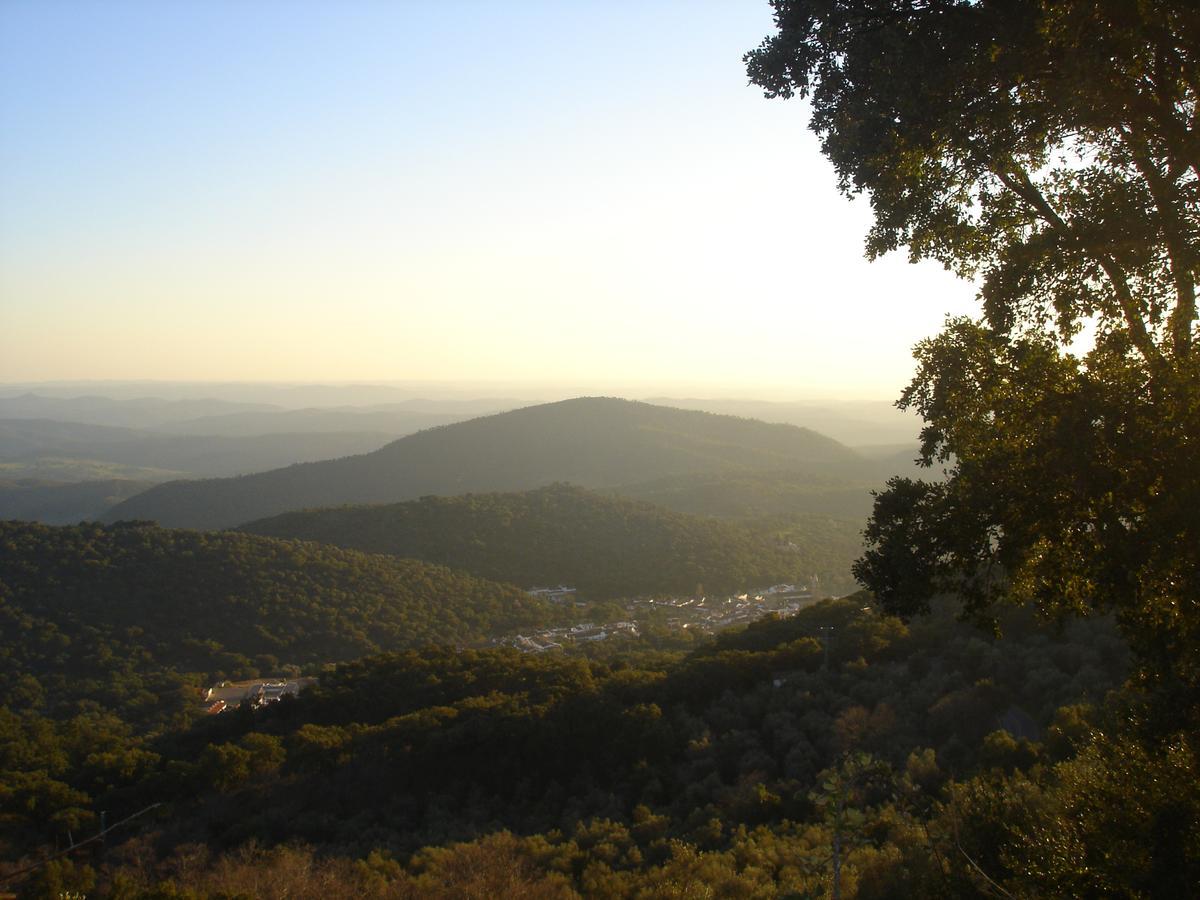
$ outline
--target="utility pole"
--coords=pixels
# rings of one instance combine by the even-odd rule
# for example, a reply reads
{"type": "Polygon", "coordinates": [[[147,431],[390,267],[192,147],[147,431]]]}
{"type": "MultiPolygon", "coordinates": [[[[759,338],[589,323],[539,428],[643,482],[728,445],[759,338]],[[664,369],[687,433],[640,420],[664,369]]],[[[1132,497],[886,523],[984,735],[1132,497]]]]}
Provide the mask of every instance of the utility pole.
{"type": "Polygon", "coordinates": [[[845,797],[843,793],[838,799],[838,807],[832,843],[832,900],[841,900],[840,880],[841,874],[841,822],[845,809],[845,797]]]}
{"type": "Polygon", "coordinates": [[[824,665],[825,669],[829,669],[829,652],[834,630],[834,626],[830,625],[823,625],[818,627],[818,631],[822,634],[822,642],[824,649],[824,665]]]}

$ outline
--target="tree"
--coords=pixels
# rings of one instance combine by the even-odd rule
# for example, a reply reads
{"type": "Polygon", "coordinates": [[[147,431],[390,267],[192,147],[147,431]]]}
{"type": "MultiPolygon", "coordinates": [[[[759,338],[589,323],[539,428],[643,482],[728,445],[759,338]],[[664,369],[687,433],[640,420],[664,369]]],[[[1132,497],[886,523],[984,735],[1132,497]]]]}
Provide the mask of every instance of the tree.
{"type": "Polygon", "coordinates": [[[875,220],[866,244],[871,258],[906,245],[911,259],[933,258],[980,285],[981,320],[952,319],[942,334],[917,345],[918,372],[897,403],[923,415],[922,460],[948,470],[945,482],[894,479],[877,498],[865,554],[854,570],[887,610],[907,616],[922,611],[935,592],[956,591],[969,613],[985,619],[997,601],[1031,602],[1053,615],[1114,609],[1140,660],[1145,681],[1175,696],[1193,696],[1200,685],[1200,368],[1197,352],[1196,280],[1200,273],[1200,20],[1190,0],[1139,3],[1122,0],[773,0],[778,31],[746,57],[749,76],[772,97],[807,97],[816,132],[846,194],[869,194],[875,220]],[[1072,352],[1073,342],[1086,325],[1095,334],[1092,349],[1072,352]]]}
{"type": "Polygon", "coordinates": [[[816,861],[823,867],[826,863],[830,866],[831,882],[830,896],[834,900],[841,900],[841,872],[845,857],[852,848],[866,843],[865,833],[872,818],[871,801],[878,802],[891,796],[894,778],[891,771],[885,764],[862,752],[843,756],[838,765],[820,773],[817,780],[820,788],[809,792],[809,798],[820,812],[822,822],[831,833],[830,855],[816,854],[816,861]]]}

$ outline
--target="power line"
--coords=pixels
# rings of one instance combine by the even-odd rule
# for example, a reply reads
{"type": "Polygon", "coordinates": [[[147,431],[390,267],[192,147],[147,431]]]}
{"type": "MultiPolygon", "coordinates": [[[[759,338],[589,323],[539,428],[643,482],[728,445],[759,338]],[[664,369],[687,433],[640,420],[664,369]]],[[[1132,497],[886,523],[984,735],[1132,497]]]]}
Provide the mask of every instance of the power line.
{"type": "Polygon", "coordinates": [[[30,865],[0,877],[0,883],[6,883],[19,876],[35,870],[47,864],[72,852],[82,846],[102,840],[108,833],[162,805],[161,801],[157,802],[121,820],[106,828],[102,827],[96,835],[72,844],[67,848],[30,865]]]}

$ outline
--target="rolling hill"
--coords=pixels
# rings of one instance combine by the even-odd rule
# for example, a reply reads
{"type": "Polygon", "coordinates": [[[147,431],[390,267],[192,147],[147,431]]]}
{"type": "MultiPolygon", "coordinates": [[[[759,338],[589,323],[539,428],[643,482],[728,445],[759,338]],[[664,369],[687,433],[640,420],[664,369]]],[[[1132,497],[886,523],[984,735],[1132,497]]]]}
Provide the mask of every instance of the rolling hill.
{"type": "Polygon", "coordinates": [[[568,482],[591,488],[606,488],[698,473],[782,471],[843,480],[849,488],[877,482],[875,469],[840,443],[804,428],[607,398],[580,398],[530,407],[419,432],[364,455],[300,465],[233,479],[174,482],[157,486],[112,508],[105,520],[154,519],[164,525],[209,528],[229,527],[290,510],[358,503],[396,502],[433,494],[526,490],[555,482],[568,482]]]}
{"type": "MultiPolygon", "coordinates": [[[[571,485],[558,484],[522,493],[429,497],[397,504],[330,508],[288,513],[247,524],[239,530],[266,536],[302,539],[435,562],[487,578],[526,586],[567,584],[575,587],[590,600],[653,594],[690,594],[698,584],[717,592],[761,586],[812,574],[819,562],[742,525],[672,512],[652,505],[599,494],[571,485]]],[[[848,566],[854,550],[836,563],[848,566]]]]}
{"type": "Polygon", "coordinates": [[[308,669],[324,663],[425,644],[470,642],[550,619],[549,607],[518,589],[417,561],[245,534],[166,530],[144,523],[60,527],[0,521],[0,705],[48,707],[87,698],[140,717],[174,703],[183,673],[203,673],[208,677],[250,677],[292,665],[308,669]]]}

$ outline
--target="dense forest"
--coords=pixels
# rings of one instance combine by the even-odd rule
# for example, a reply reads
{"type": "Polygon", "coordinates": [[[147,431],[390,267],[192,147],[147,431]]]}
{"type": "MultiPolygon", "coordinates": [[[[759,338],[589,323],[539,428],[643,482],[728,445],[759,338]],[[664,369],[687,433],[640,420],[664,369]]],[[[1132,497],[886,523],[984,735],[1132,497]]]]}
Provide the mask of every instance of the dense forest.
{"type": "Polygon", "coordinates": [[[524,586],[570,584],[589,599],[597,600],[653,594],[691,595],[700,584],[708,592],[720,593],[809,578],[814,573],[846,572],[861,549],[857,534],[848,537],[831,526],[833,541],[790,545],[779,538],[729,522],[675,513],[646,504],[602,495],[580,488],[561,484],[522,493],[429,497],[401,504],[333,508],[289,513],[244,525],[241,530],[260,535],[316,541],[371,552],[427,560],[487,578],[524,586]]]}
{"type": "Polygon", "coordinates": [[[824,483],[834,479],[855,490],[855,513],[861,512],[869,487],[881,485],[887,474],[837,442],[807,429],[610,398],[578,398],[487,416],[409,435],[369,454],[294,466],[239,478],[173,482],[155,487],[118,505],[107,514],[106,519],[152,519],[169,526],[211,528],[230,527],[291,510],[360,503],[397,502],[432,495],[524,490],[564,481],[590,488],[612,488],[690,474],[783,471],[824,483]]]}
{"type": "Polygon", "coordinates": [[[493,583],[434,565],[312,544],[239,534],[164,530],[146,523],[57,527],[7,521],[0,530],[0,704],[60,717],[82,709],[109,709],[136,723],[165,722],[197,707],[199,682],[316,670],[324,664],[434,642],[473,642],[518,628],[550,622],[555,612],[515,587],[493,583]]]}
{"type": "Polygon", "coordinates": [[[148,740],[97,713],[54,722],[20,710],[6,713],[4,748],[21,814],[6,821],[10,853],[94,822],[101,807],[115,817],[162,804],[111,841],[107,853],[41,867],[26,890],[82,888],[127,897],[256,893],[266,885],[302,896],[460,896],[513,880],[514,896],[688,896],[701,884],[723,896],[819,895],[836,863],[846,897],[958,896],[996,883],[1024,884],[1032,845],[1047,829],[1059,832],[1063,854],[1039,860],[1040,871],[1065,893],[1161,875],[1145,857],[1101,854],[1082,883],[1070,868],[1072,847],[1118,824],[1134,830],[1197,798],[1188,758],[1120,758],[1106,735],[1114,717],[1138,708],[1136,696],[1113,694],[1128,669],[1128,651],[1109,621],[1096,619],[1053,630],[1019,611],[1004,616],[1002,640],[953,620],[949,602],[910,626],[873,612],[865,594],[729,633],[690,648],[664,636],[593,648],[589,654],[523,655],[511,650],[415,649],[342,664],[301,697],[260,711],[241,710],[148,740]],[[1135,805],[1111,808],[1110,786],[1124,764],[1149,767],[1159,779],[1135,805]]]}

